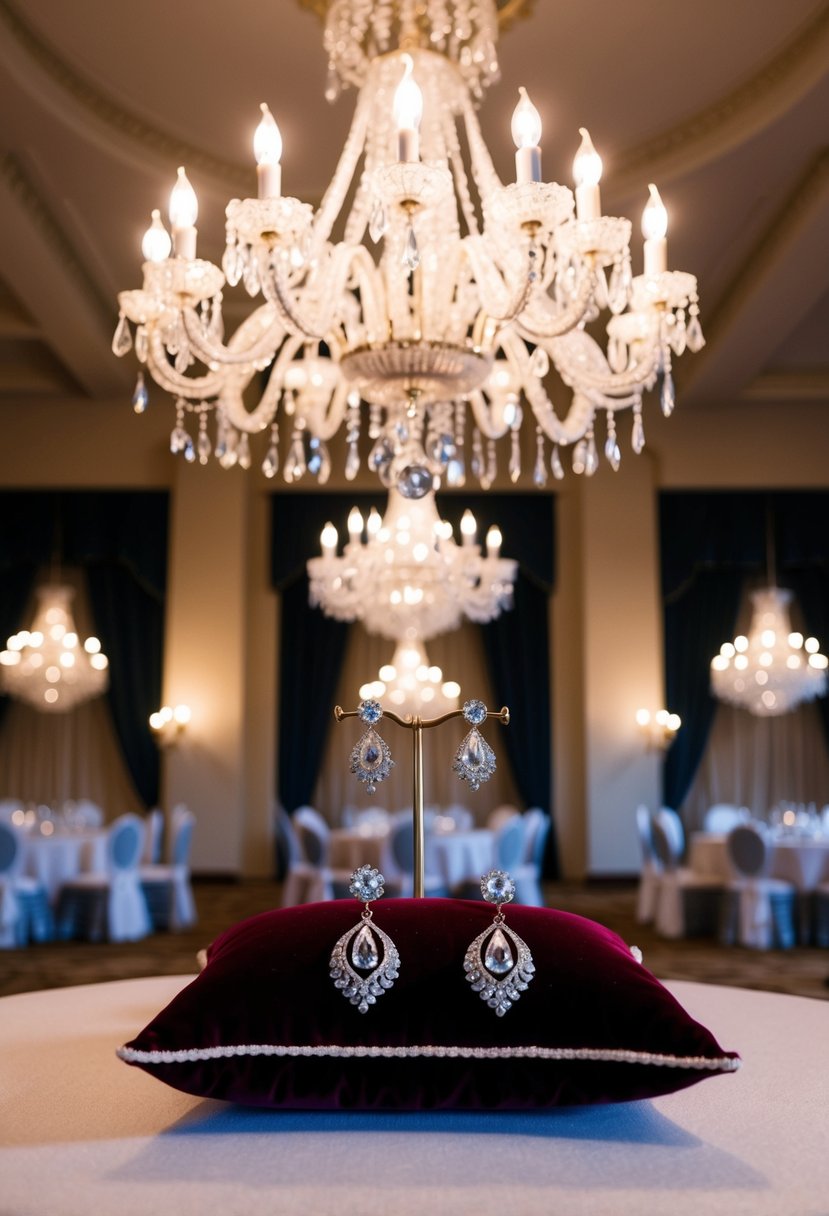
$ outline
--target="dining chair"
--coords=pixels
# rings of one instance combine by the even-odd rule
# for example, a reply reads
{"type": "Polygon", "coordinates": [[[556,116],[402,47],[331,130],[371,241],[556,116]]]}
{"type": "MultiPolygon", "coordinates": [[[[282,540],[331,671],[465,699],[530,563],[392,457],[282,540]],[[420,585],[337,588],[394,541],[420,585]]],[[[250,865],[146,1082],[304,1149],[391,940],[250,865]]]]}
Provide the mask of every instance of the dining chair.
{"type": "Polygon", "coordinates": [[[169,859],[166,864],[143,864],[139,866],[139,880],[154,929],[179,931],[197,923],[197,914],[191,885],[190,854],[195,823],[195,815],[188,810],[178,815],[170,844],[169,859]]]}
{"type": "Polygon", "coordinates": [[[38,942],[50,941],[54,936],[54,922],[45,887],[35,879],[21,874],[24,862],[24,838],[14,827],[0,820],[0,948],[12,948],[38,942]]]}
{"type": "Polygon", "coordinates": [[[656,913],[659,887],[662,875],[662,866],[655,852],[652,831],[652,819],[649,809],[644,805],[638,805],[635,813],[637,834],[641,856],[640,878],[637,895],[636,916],[637,923],[649,923],[653,921],[656,913]]]}
{"type": "Polygon", "coordinates": [[[145,838],[141,861],[141,865],[158,865],[162,859],[162,855],[164,828],[164,812],[156,806],[145,815],[145,838]]]}
{"type": "Polygon", "coordinates": [[[654,925],[656,932],[667,939],[697,936],[715,936],[719,921],[719,902],[723,884],[718,879],[700,874],[681,866],[675,839],[666,832],[664,819],[658,814],[650,824],[654,850],[662,870],[658,888],[654,925]]]}
{"type": "Polygon", "coordinates": [[[315,808],[305,805],[296,809],[291,817],[291,826],[299,846],[300,858],[289,871],[283,890],[283,905],[329,900],[335,898],[350,898],[349,887],[351,871],[333,869],[330,864],[330,829],[324,818],[315,808]]]}
{"type": "Polygon", "coordinates": [[[812,919],[815,945],[825,949],[829,948],[829,882],[819,884],[813,893],[814,909],[812,919]]]}
{"type": "Polygon", "coordinates": [[[519,811],[515,806],[508,804],[502,804],[493,810],[487,817],[487,827],[495,833],[510,819],[518,815],[519,811]]]}
{"type": "Polygon", "coordinates": [[[682,821],[676,810],[663,806],[656,812],[655,821],[659,823],[670,841],[672,851],[678,859],[682,859],[685,853],[686,842],[684,829],[682,821]]]}
{"type": "MultiPolygon", "coordinates": [[[[386,894],[412,897],[414,889],[414,836],[411,812],[406,820],[401,819],[392,828],[384,844],[381,869],[386,880],[386,894]]],[[[424,895],[432,897],[448,896],[449,893],[441,876],[424,869],[424,895]]]]}
{"type": "Polygon", "coordinates": [[[516,887],[515,902],[530,906],[544,906],[544,902],[541,881],[544,853],[548,836],[551,829],[551,818],[547,813],[539,808],[531,808],[522,815],[524,827],[524,847],[522,860],[510,873],[516,887]]]}
{"type": "Polygon", "coordinates": [[[151,932],[152,926],[146,900],[140,886],[138,868],[144,841],[144,822],[135,814],[124,814],[111,824],[107,836],[107,863],[105,872],[80,874],[60,887],[56,916],[56,935],[62,939],[80,938],[91,941],[129,941],[141,939],[151,932]]]}
{"type": "Polygon", "coordinates": [[[769,849],[765,831],[757,824],[740,824],[727,833],[726,846],[729,862],[735,876],[726,886],[723,894],[719,932],[720,941],[726,944],[737,944],[757,949],[790,948],[795,945],[796,890],[793,884],[768,877],[769,849]]]}

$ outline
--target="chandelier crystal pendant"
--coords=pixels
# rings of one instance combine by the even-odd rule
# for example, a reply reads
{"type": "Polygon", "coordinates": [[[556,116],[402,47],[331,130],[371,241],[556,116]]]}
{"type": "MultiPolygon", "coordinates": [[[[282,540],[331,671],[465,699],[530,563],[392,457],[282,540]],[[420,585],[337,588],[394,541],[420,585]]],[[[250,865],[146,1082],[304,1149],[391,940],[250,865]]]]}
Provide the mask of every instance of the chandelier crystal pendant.
{"type": "Polygon", "coordinates": [[[71,608],[74,591],[70,586],[46,585],[37,590],[38,604],[31,630],[22,630],[8,639],[7,648],[0,653],[0,681],[3,691],[41,711],[54,713],[67,712],[79,704],[102,694],[108,687],[108,658],[102,653],[100,640],[93,636],[80,643],[71,608]]]}
{"type": "Polygon", "coordinates": [[[711,690],[718,699],[745,709],[756,716],[775,716],[788,713],[802,703],[826,695],[828,659],[820,653],[818,640],[791,630],[789,611],[792,595],[791,591],[772,586],[752,593],[753,614],[748,636],[741,635],[723,645],[711,662],[711,690]]]}
{"type": "Polygon", "coordinates": [[[603,455],[614,470],[620,465],[617,414],[630,411],[632,450],[643,448],[642,396],[656,387],[666,416],[674,409],[672,358],[703,346],[695,276],[667,269],[667,212],[654,185],[643,215],[644,252],[641,272],[633,274],[629,220],[601,214],[601,160],[585,129],[573,165],[575,191],[541,177],[541,119],[523,87],[512,118],[517,180],[503,185],[494,169],[474,107],[497,73],[495,0],[435,0],[424,6],[405,0],[374,6],[359,0],[331,0],[323,39],[329,55],[329,98],[345,83],[359,88],[352,126],[319,210],[281,192],[281,136],[266,105],[254,140],[259,197],[232,200],[227,207],[227,242],[221,269],[196,255],[198,201],[182,167],[170,201],[172,241],[156,211],[144,240],[143,288],[122,293],[113,350],[123,356],[133,347],[141,366],[132,405],[141,413],[149,402],[143,367],[177,404],[170,448],[189,460],[251,467],[250,436],[267,435],[261,469],[270,478],[279,470],[280,420],[291,433],[281,470],[288,483],[310,475],[322,485],[332,471],[327,443],[343,427],[346,439],[345,477],[352,480],[360,469],[364,402],[372,442],[369,465],[387,487],[399,487],[414,468],[420,493],[441,482],[460,487],[470,475],[486,490],[497,476],[496,442],[507,441],[509,476],[522,477],[520,431],[525,419],[535,432],[534,486],[565,475],[560,448],[571,447],[573,471],[591,476],[600,465],[596,415],[605,414],[603,455]],[[240,283],[257,304],[228,341],[224,341],[223,291],[240,283]]]}
{"type": "Polygon", "coordinates": [[[307,561],[310,603],[337,620],[362,622],[368,633],[398,640],[413,636],[423,640],[457,629],[464,617],[479,623],[488,622],[511,606],[517,562],[500,557],[501,533],[497,526],[488,530],[485,554],[475,540],[477,525],[471,512],[466,511],[461,522],[462,544],[455,543],[451,524],[441,519],[431,489],[424,498],[407,500],[394,488],[389,490],[387,510],[382,518],[373,507],[366,522],[356,507],[348,514],[348,539],[341,554],[337,553],[339,538],[335,527],[328,522],[321,533],[322,555],[307,561]]]}
{"type": "Polygon", "coordinates": [[[361,700],[384,699],[398,713],[433,717],[457,710],[459,706],[460,685],[454,681],[444,680],[440,667],[430,664],[424,644],[414,635],[398,643],[391,661],[380,668],[377,679],[361,686],[359,693],[361,700]]]}

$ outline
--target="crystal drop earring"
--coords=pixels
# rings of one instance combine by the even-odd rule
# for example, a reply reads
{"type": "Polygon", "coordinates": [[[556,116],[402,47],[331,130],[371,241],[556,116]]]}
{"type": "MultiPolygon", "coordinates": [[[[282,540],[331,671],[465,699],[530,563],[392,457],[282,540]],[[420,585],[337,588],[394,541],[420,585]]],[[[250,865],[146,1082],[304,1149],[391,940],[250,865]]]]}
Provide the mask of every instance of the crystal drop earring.
{"type": "Polygon", "coordinates": [[[335,986],[360,1013],[365,1013],[385,991],[389,990],[399,975],[400,957],[397,948],[389,936],[372,923],[371,901],[381,897],[384,892],[384,879],[377,869],[365,864],[352,873],[349,892],[365,904],[360,920],[337,941],[330,956],[329,971],[335,986]]]}
{"type": "Polygon", "coordinates": [[[481,891],[485,900],[496,905],[496,913],[492,924],[471,943],[464,958],[465,977],[474,992],[501,1018],[526,990],[534,975],[535,968],[531,953],[525,942],[506,925],[502,907],[515,897],[515,884],[505,871],[493,870],[481,878],[481,891]]]}
{"type": "Polygon", "coordinates": [[[377,700],[365,700],[360,703],[358,715],[367,728],[352,750],[350,758],[350,770],[360,782],[364,783],[368,794],[374,794],[377,785],[388,777],[394,764],[388,746],[375,729],[375,724],[383,717],[383,709],[377,700]]]}
{"type": "Polygon", "coordinates": [[[463,717],[472,727],[462,742],[455,755],[452,767],[461,779],[467,781],[473,790],[477,790],[481,784],[490,779],[496,769],[496,760],[495,753],[477,729],[478,725],[486,719],[488,711],[486,705],[480,700],[465,701],[463,708],[463,717]]]}

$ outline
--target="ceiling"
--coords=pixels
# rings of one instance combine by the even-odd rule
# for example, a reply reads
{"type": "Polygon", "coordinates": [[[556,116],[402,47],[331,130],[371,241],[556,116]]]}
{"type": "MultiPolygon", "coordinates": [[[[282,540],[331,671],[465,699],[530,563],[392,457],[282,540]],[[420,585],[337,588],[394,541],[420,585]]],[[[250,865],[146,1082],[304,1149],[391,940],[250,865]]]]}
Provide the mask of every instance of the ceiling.
{"type": "MultiPolygon", "coordinates": [[[[119,290],[140,285],[140,240],[153,207],[165,208],[177,165],[185,164],[200,199],[199,252],[217,263],[221,256],[226,201],[256,192],[250,141],[261,101],[267,101],[283,132],[283,192],[318,202],[336,163],[353,107],[353,91],[331,106],[323,100],[326,72],[319,18],[293,0],[269,4],[254,0],[114,4],[110,1],[0,0],[0,107],[5,116],[0,184],[0,403],[11,404],[129,394],[134,371],[109,351],[119,290]]],[[[829,400],[829,5],[811,0],[713,0],[655,5],[651,0],[533,0],[529,14],[514,22],[500,41],[501,83],[491,89],[482,109],[483,130],[502,178],[511,181],[513,166],[509,122],[519,83],[526,85],[543,119],[544,176],[569,184],[579,125],[587,125],[604,161],[603,211],[639,218],[649,180],[657,182],[669,210],[669,264],[698,275],[707,346],[701,354],[681,361],[682,406],[829,400]]]]}

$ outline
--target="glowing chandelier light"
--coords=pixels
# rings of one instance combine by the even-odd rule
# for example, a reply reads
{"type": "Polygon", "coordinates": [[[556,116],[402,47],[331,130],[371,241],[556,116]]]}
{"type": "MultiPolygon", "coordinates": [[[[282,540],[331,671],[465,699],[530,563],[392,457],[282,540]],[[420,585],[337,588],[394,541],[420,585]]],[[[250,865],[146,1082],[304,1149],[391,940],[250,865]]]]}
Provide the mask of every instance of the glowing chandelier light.
{"type": "Polygon", "coordinates": [[[485,555],[475,540],[477,524],[468,510],[461,521],[462,544],[456,545],[450,523],[440,519],[432,490],[422,498],[407,501],[396,489],[390,489],[387,508],[383,518],[374,508],[365,522],[356,506],[348,516],[348,539],[341,554],[337,555],[338,534],[331,522],[326,524],[321,534],[322,555],[307,562],[311,604],[340,621],[361,621],[368,633],[398,640],[413,636],[424,640],[457,629],[464,616],[480,624],[493,619],[512,604],[512,589],[517,570],[517,562],[500,557],[501,533],[495,526],[487,534],[485,555]]]}
{"type": "Polygon", "coordinates": [[[69,711],[77,705],[102,694],[108,688],[108,660],[101,650],[101,642],[93,635],[80,644],[71,608],[74,591],[70,586],[46,585],[37,590],[38,605],[31,630],[22,630],[8,639],[6,649],[0,653],[0,681],[4,692],[42,711],[56,713],[69,711]]]}
{"type": "Polygon", "coordinates": [[[759,716],[777,716],[791,711],[801,703],[825,695],[827,686],[826,670],[829,661],[819,650],[819,641],[791,630],[789,611],[792,595],[790,591],[773,586],[752,593],[753,615],[748,636],[740,635],[731,642],[726,642],[711,662],[711,690],[716,697],[759,716]]]}
{"type": "Polygon", "coordinates": [[[397,644],[391,663],[381,667],[377,679],[361,686],[359,694],[362,700],[383,698],[397,713],[435,717],[459,708],[460,685],[454,681],[444,681],[440,667],[430,664],[424,645],[415,635],[397,644]]]}
{"type": "MultiPolygon", "coordinates": [[[[575,189],[541,179],[541,119],[523,87],[512,119],[517,180],[502,185],[481,134],[474,105],[497,75],[495,0],[402,0],[377,6],[358,0],[330,0],[325,27],[330,99],[344,83],[359,87],[352,127],[319,210],[281,192],[281,136],[266,104],[254,140],[259,197],[232,200],[227,208],[227,242],[221,269],[196,255],[198,201],[182,167],[170,201],[171,240],[157,210],[144,240],[143,287],[122,293],[113,350],[123,356],[134,346],[139,363],[177,403],[171,448],[189,460],[251,467],[250,436],[267,433],[262,469],[271,478],[279,467],[280,420],[291,430],[282,476],[290,483],[308,475],[323,484],[332,469],[327,443],[344,426],[346,479],[358,475],[364,411],[373,445],[368,464],[388,487],[463,485],[469,475],[487,489],[496,477],[496,442],[506,438],[510,479],[521,478],[520,430],[524,416],[535,429],[534,485],[564,476],[560,448],[571,447],[573,471],[591,476],[600,464],[596,417],[605,414],[603,453],[614,470],[621,460],[616,418],[624,410],[632,414],[631,446],[638,454],[644,445],[642,403],[645,392],[657,387],[664,415],[674,408],[672,357],[703,345],[694,275],[667,269],[667,212],[654,185],[643,215],[644,259],[641,273],[632,273],[629,220],[601,214],[601,160],[585,129],[573,165],[575,189]],[[258,304],[229,340],[224,341],[223,291],[241,282],[258,304]]],[[[147,408],[148,386],[141,369],[132,403],[138,413],[147,408]]]]}

